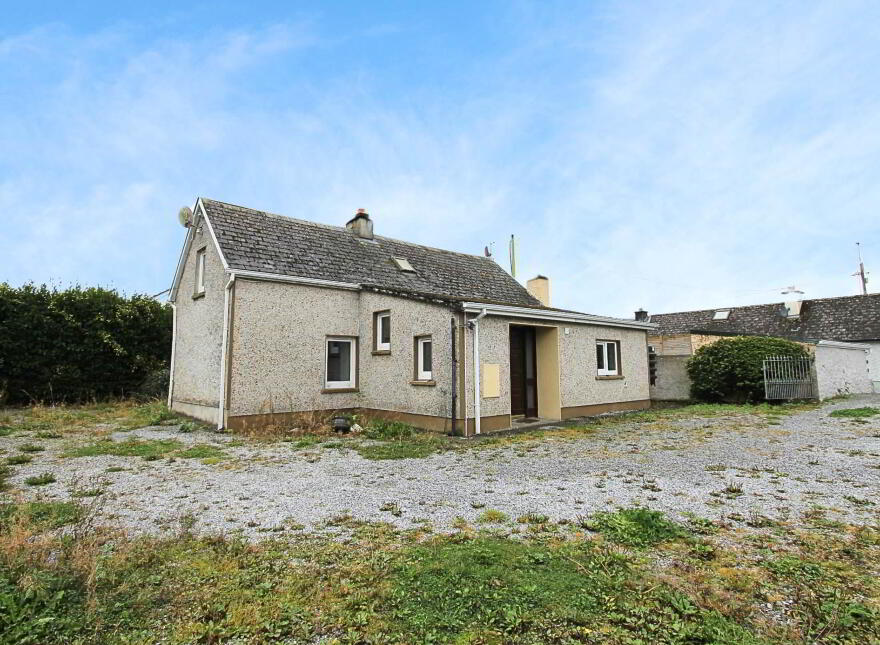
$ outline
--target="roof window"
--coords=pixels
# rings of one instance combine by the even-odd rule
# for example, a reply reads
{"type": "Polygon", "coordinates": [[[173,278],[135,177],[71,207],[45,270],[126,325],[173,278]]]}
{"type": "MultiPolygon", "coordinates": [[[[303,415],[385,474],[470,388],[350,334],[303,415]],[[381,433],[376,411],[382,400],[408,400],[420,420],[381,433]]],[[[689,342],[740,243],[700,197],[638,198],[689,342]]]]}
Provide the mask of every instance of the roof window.
{"type": "Polygon", "coordinates": [[[714,312],[713,320],[727,320],[730,314],[730,310],[718,310],[714,312]]]}
{"type": "Polygon", "coordinates": [[[392,257],[392,260],[399,270],[406,272],[415,272],[415,270],[412,266],[407,259],[398,257],[392,257]]]}

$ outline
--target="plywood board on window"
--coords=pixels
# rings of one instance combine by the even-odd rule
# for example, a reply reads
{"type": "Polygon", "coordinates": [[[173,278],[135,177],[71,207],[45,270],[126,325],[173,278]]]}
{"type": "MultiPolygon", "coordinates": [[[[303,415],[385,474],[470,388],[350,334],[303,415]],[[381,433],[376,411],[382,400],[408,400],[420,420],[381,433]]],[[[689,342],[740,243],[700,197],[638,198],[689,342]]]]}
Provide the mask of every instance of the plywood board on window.
{"type": "Polygon", "coordinates": [[[500,397],[500,364],[494,364],[484,363],[481,368],[482,394],[482,398],[496,398],[500,397]]]}

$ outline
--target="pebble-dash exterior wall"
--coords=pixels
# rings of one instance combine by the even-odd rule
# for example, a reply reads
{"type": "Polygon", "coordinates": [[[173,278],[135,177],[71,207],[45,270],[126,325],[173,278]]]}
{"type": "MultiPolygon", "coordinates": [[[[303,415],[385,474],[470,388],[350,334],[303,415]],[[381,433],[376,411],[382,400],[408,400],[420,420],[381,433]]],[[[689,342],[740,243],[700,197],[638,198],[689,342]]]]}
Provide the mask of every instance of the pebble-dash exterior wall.
{"type": "Polygon", "coordinates": [[[172,409],[209,422],[216,422],[219,403],[219,390],[224,297],[226,278],[219,254],[206,227],[203,222],[194,236],[186,258],[176,303],[176,315],[174,377],[172,397],[172,409]],[[197,252],[205,248],[205,291],[203,296],[196,296],[195,291],[196,272],[195,268],[197,252]]]}

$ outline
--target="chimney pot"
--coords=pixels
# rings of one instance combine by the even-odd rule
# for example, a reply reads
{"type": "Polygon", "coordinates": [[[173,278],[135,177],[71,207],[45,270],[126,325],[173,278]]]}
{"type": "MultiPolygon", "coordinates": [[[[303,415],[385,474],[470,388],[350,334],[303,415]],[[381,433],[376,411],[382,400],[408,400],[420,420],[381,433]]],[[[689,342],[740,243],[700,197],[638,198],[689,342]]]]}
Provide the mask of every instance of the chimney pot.
{"type": "Polygon", "coordinates": [[[373,223],[369,216],[368,212],[363,208],[359,208],[353,218],[346,223],[346,228],[352,231],[359,237],[363,239],[374,239],[373,228],[373,223]]]}
{"type": "Polygon", "coordinates": [[[641,308],[635,312],[635,321],[648,322],[648,312],[642,308],[641,308]]]}

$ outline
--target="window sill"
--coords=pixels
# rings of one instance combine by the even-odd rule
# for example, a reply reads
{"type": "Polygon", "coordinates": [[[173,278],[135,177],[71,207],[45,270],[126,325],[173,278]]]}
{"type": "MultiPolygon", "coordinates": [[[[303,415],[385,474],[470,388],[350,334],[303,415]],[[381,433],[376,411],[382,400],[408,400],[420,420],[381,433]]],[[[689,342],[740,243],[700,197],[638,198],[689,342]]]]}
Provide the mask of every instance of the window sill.
{"type": "Polygon", "coordinates": [[[192,299],[195,300],[202,298],[205,296],[205,291],[201,291],[203,292],[193,294],[192,299]]]}
{"type": "Polygon", "coordinates": [[[359,392],[359,388],[325,388],[321,390],[322,394],[349,393],[355,393],[359,392]]]}
{"type": "Polygon", "coordinates": [[[410,385],[421,386],[436,386],[436,381],[432,380],[414,380],[410,381],[410,385]]]}
{"type": "Polygon", "coordinates": [[[595,377],[597,381],[598,380],[620,380],[624,379],[624,375],[600,375],[595,377]]]}
{"type": "Polygon", "coordinates": [[[390,350],[373,350],[372,353],[373,356],[390,355],[392,350],[388,349],[390,350]]]}

